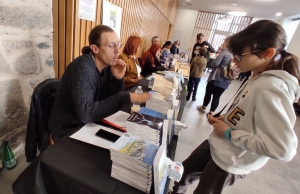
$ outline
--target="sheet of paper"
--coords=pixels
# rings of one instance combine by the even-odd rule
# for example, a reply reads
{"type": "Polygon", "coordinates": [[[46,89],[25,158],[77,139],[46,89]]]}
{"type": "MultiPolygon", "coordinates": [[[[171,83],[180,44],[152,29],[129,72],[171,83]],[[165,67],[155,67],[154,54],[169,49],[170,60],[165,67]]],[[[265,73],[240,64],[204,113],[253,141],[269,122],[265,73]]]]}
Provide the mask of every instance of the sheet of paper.
{"type": "Polygon", "coordinates": [[[104,118],[106,120],[122,128],[126,128],[126,122],[130,115],[131,114],[121,111],[119,111],[114,114],[108,117],[104,118]]]}
{"type": "Polygon", "coordinates": [[[123,134],[120,132],[113,132],[113,130],[94,123],[88,123],[85,125],[78,131],[69,137],[84,142],[100,147],[107,149],[111,149],[110,148],[113,143],[113,142],[110,141],[95,135],[98,131],[100,128],[116,134],[121,136],[123,134]]]}

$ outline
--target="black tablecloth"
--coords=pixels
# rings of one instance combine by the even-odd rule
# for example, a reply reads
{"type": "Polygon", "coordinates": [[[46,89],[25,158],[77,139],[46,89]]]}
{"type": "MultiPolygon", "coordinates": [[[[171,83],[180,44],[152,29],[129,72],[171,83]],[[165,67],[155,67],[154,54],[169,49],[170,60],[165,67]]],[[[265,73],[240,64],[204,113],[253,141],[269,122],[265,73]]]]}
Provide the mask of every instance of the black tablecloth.
{"type": "MultiPolygon", "coordinates": [[[[142,194],[143,192],[111,177],[111,168],[112,162],[110,159],[110,151],[96,146],[92,145],[70,138],[68,136],[61,139],[56,143],[41,154],[25,169],[13,184],[12,188],[15,194],[67,194],[138,194],[142,194]]],[[[177,136],[174,137],[171,143],[168,147],[167,157],[174,158],[177,144],[177,136]]],[[[168,191],[168,186],[166,186],[165,193],[168,191]]]]}
{"type": "MultiPolygon", "coordinates": [[[[93,145],[91,145],[71,138],[68,136],[80,129],[74,129],[70,134],[62,138],[52,146],[46,150],[40,155],[26,168],[12,185],[13,191],[16,194],[99,194],[139,194],[144,192],[111,177],[111,170],[112,162],[110,159],[110,151],[93,145]]],[[[171,142],[168,146],[167,156],[173,160],[174,160],[178,137],[174,136],[171,142]]],[[[185,102],[185,96],[186,92],[185,88],[180,96],[180,100],[184,98],[184,102],[181,102],[181,115],[177,117],[181,118],[185,102]]],[[[144,78],[140,83],[146,92],[148,83],[144,78]]],[[[168,192],[169,185],[169,181],[168,179],[164,193],[168,192]]],[[[153,193],[153,187],[150,192],[153,193]]]]}

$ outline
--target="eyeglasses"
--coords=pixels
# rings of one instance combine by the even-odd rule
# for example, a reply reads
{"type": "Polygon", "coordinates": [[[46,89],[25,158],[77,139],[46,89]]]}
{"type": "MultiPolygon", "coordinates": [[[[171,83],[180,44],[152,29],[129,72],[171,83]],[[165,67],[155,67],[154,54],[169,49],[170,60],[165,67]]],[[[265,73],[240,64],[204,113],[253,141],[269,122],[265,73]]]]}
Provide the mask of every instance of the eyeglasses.
{"type": "Polygon", "coordinates": [[[119,49],[122,47],[122,43],[121,42],[115,43],[116,42],[112,42],[106,45],[104,44],[95,44],[98,46],[102,45],[107,46],[112,50],[116,50],[118,48],[119,49]]]}
{"type": "Polygon", "coordinates": [[[243,55],[244,56],[248,54],[257,53],[255,52],[263,51],[261,50],[254,50],[256,51],[251,51],[246,53],[240,54],[235,54],[234,57],[238,62],[240,62],[243,55]]]}

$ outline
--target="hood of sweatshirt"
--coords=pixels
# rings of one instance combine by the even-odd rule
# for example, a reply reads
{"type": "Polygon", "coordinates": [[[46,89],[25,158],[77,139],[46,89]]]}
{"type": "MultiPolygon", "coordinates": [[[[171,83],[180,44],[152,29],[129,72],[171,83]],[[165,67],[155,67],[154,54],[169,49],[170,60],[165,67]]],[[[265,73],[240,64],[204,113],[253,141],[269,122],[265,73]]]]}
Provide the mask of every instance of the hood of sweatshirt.
{"type": "Polygon", "coordinates": [[[194,59],[196,63],[201,63],[201,59],[202,60],[207,58],[203,57],[198,56],[193,59],[193,61],[194,59]]]}
{"type": "Polygon", "coordinates": [[[275,76],[281,79],[286,83],[289,88],[289,94],[295,98],[295,102],[299,102],[298,101],[300,97],[300,87],[297,78],[287,72],[283,70],[269,70],[262,73],[262,76],[275,76]]]}

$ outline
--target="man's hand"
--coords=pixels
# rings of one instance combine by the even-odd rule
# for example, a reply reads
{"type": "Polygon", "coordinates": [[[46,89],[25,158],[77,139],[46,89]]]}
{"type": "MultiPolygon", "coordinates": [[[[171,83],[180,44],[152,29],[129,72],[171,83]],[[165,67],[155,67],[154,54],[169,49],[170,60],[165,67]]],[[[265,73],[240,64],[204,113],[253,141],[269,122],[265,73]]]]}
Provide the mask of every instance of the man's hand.
{"type": "Polygon", "coordinates": [[[116,59],[116,65],[112,66],[111,65],[111,70],[112,74],[116,79],[121,80],[124,76],[126,69],[126,64],[123,60],[119,59],[116,59]]]}
{"type": "Polygon", "coordinates": [[[229,125],[222,121],[218,119],[213,117],[209,117],[210,122],[209,120],[210,125],[212,123],[214,130],[215,134],[219,136],[220,137],[224,137],[225,130],[226,132],[230,127],[229,125]]]}
{"type": "Polygon", "coordinates": [[[143,103],[152,98],[151,94],[147,92],[141,94],[135,93],[129,93],[130,95],[130,99],[132,103],[143,103]]]}
{"type": "Polygon", "coordinates": [[[207,45],[205,45],[202,47],[209,48],[209,46],[207,45]]]}

